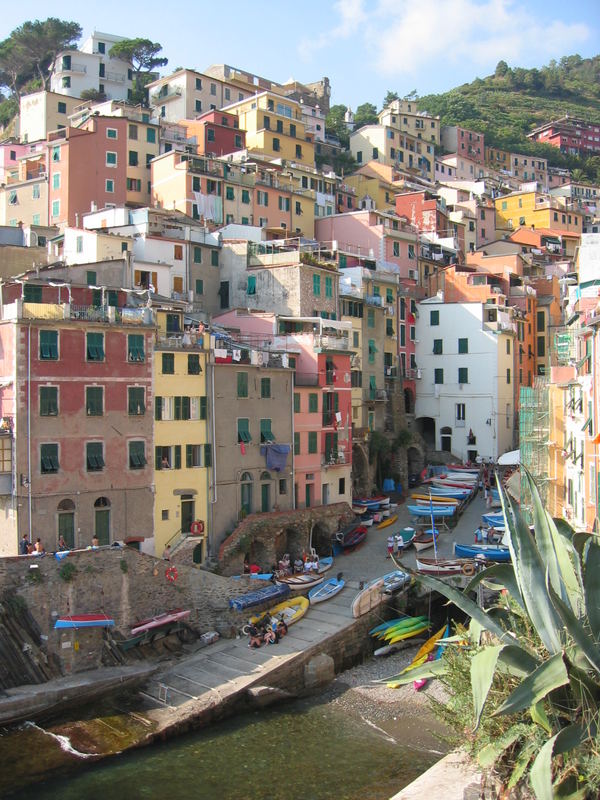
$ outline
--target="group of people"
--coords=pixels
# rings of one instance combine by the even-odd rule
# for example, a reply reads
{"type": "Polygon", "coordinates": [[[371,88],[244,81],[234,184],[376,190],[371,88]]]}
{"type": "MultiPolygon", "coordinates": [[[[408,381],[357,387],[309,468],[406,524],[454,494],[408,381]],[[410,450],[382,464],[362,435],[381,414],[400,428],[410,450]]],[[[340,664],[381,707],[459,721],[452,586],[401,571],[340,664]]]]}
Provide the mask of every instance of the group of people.
{"type": "Polygon", "coordinates": [[[393,555],[398,555],[402,553],[404,546],[404,540],[401,534],[395,534],[397,535],[390,534],[387,538],[387,558],[389,558],[393,555]]]}
{"type": "Polygon", "coordinates": [[[277,644],[281,638],[287,634],[288,626],[283,618],[273,618],[268,615],[259,623],[255,624],[251,623],[248,628],[249,641],[248,648],[259,648],[264,644],[277,644]]]}
{"type": "MultiPolygon", "coordinates": [[[[36,538],[35,542],[31,541],[26,533],[22,537],[19,544],[19,555],[45,555],[46,551],[40,537],[36,538]]],[[[64,552],[71,549],[65,540],[63,534],[59,535],[56,551],[51,552],[64,552]]],[[[91,544],[88,549],[97,549],[100,545],[98,537],[95,534],[92,538],[91,544]]]]}
{"type": "Polygon", "coordinates": [[[475,544],[497,544],[501,542],[503,536],[502,532],[498,531],[492,527],[487,528],[483,525],[479,525],[475,532],[475,544]]]}
{"type": "Polygon", "coordinates": [[[289,553],[287,553],[279,560],[277,565],[273,567],[273,572],[277,573],[281,576],[314,572],[318,572],[319,568],[319,558],[315,551],[309,554],[304,553],[296,558],[292,564],[289,553]]]}

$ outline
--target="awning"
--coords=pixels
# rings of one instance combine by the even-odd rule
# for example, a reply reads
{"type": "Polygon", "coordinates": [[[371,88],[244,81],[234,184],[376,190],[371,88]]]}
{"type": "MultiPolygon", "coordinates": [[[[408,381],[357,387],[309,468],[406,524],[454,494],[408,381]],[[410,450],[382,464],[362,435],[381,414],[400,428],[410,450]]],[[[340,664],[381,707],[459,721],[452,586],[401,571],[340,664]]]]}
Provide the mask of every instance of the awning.
{"type": "Polygon", "coordinates": [[[520,455],[520,449],[509,451],[510,452],[505,453],[499,457],[497,462],[499,466],[512,466],[521,464],[520,455]]]}

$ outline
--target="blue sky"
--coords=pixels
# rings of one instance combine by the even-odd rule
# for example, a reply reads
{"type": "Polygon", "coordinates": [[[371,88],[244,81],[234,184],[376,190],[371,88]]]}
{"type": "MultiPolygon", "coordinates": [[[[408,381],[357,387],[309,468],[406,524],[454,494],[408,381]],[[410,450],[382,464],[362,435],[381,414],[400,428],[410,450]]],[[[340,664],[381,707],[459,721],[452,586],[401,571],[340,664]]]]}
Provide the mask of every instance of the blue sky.
{"type": "Polygon", "coordinates": [[[162,0],[105,0],[101,3],[82,3],[78,0],[62,0],[54,8],[39,0],[25,0],[4,5],[0,23],[0,38],[27,19],[43,19],[51,14],[81,23],[85,36],[94,29],[131,37],[141,36],[161,43],[170,68],[182,66],[201,70],[212,63],[227,63],[281,82],[291,77],[307,83],[328,75],[332,86],[332,102],[355,106],[368,100],[379,107],[388,88],[403,95],[415,89],[420,95],[442,91],[491,73],[501,58],[511,66],[533,67],[575,52],[586,57],[600,53],[600,1],[582,0],[572,5],[561,0],[362,0],[300,0],[296,2],[198,2],[180,1],[171,7],[162,0]]]}

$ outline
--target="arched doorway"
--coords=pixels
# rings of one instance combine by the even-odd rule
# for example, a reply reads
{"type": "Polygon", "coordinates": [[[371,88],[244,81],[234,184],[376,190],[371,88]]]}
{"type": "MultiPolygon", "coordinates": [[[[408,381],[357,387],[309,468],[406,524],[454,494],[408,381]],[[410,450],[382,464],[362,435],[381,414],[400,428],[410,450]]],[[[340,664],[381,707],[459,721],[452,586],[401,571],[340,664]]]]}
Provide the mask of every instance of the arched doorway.
{"type": "Polygon", "coordinates": [[[252,475],[248,472],[243,472],[240,479],[241,484],[240,495],[240,508],[242,517],[244,517],[251,513],[252,509],[252,475]]]}
{"type": "Polygon", "coordinates": [[[263,471],[260,476],[261,486],[261,510],[264,514],[271,510],[271,474],[267,471],[263,471]]]}
{"type": "Polygon", "coordinates": [[[415,398],[414,393],[411,388],[404,388],[404,403],[405,413],[409,414],[413,414],[415,409],[415,398]]]}
{"type": "Polygon", "coordinates": [[[452,430],[450,427],[446,426],[441,428],[440,432],[441,440],[441,450],[444,452],[451,452],[451,448],[452,430]]]}
{"type": "Polygon", "coordinates": [[[327,556],[331,554],[331,536],[328,530],[321,523],[317,523],[312,527],[311,542],[312,548],[321,556],[327,556]]]}
{"type": "Polygon", "coordinates": [[[94,504],[94,513],[95,517],[94,524],[94,533],[100,545],[106,545],[110,544],[110,501],[105,497],[99,497],[94,504]]]}
{"type": "Polygon", "coordinates": [[[58,518],[58,537],[62,536],[68,548],[75,549],[75,505],[73,501],[69,499],[65,499],[60,501],[57,508],[58,518]]]}
{"type": "Polygon", "coordinates": [[[433,418],[425,417],[421,417],[416,420],[417,433],[418,432],[425,442],[428,448],[436,450],[435,421],[433,418]]]}

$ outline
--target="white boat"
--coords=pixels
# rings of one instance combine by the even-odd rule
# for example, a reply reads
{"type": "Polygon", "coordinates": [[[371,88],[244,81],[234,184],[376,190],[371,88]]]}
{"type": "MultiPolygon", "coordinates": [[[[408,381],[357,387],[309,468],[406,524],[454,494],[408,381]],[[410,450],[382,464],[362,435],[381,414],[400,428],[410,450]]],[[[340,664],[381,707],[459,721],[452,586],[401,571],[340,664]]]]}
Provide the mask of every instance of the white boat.
{"type": "Polygon", "coordinates": [[[341,578],[331,578],[320,585],[312,588],[308,593],[308,597],[311,604],[314,604],[322,602],[331,598],[338,594],[345,587],[345,581],[341,578]]]}

